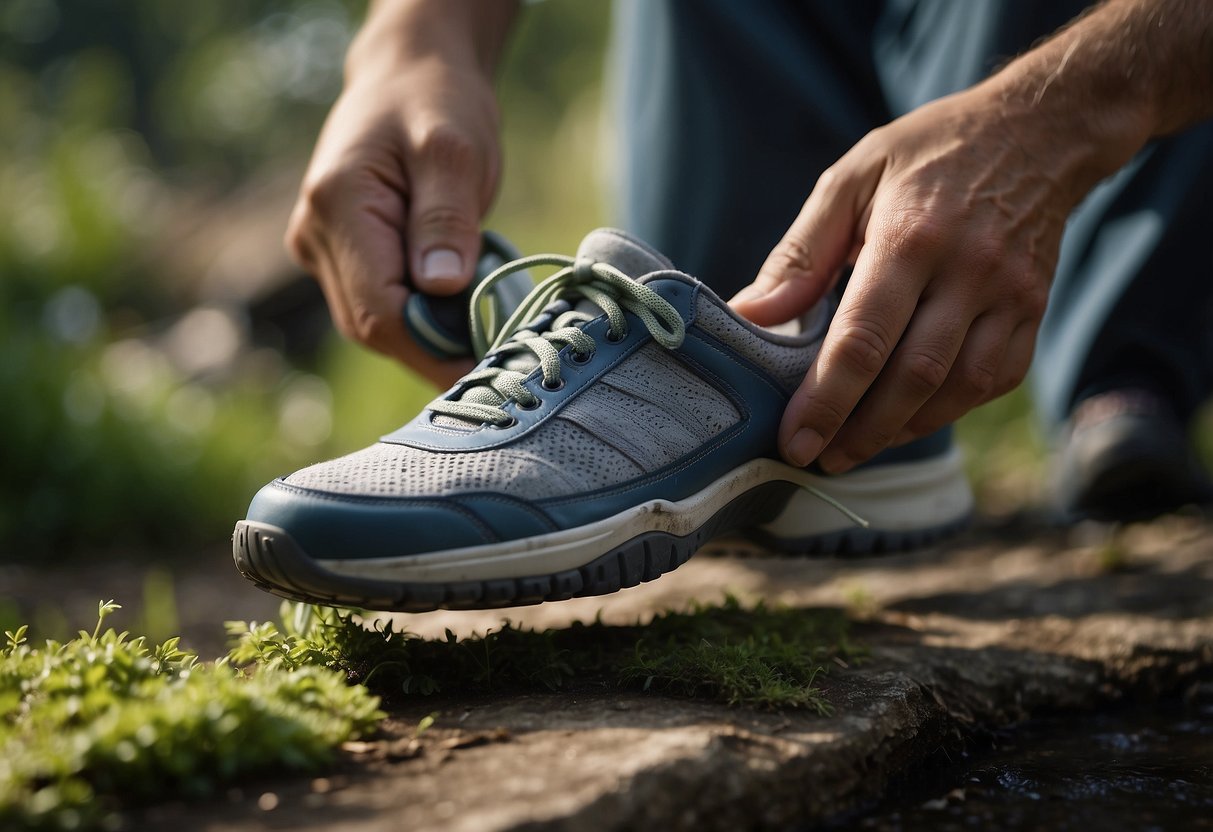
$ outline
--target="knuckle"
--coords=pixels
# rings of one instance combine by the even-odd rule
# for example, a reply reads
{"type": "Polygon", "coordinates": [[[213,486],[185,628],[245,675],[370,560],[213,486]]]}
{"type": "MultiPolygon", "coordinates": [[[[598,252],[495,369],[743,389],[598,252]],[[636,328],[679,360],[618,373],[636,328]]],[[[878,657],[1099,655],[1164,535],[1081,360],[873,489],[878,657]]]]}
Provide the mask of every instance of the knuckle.
{"type": "Polygon", "coordinates": [[[420,209],[415,219],[416,226],[425,231],[437,235],[470,234],[475,233],[477,222],[464,211],[449,205],[430,205],[420,209]]]}
{"type": "Polygon", "coordinates": [[[349,335],[352,339],[378,350],[383,351],[386,345],[391,342],[393,333],[393,322],[386,317],[366,308],[355,309],[349,335]]]}
{"type": "Polygon", "coordinates": [[[994,389],[998,376],[997,370],[986,361],[972,361],[966,363],[962,368],[959,380],[964,390],[974,398],[981,398],[986,396],[994,389]]]}
{"type": "Polygon", "coordinates": [[[1010,392],[1018,387],[1025,380],[1027,373],[1027,368],[1022,366],[1016,366],[1007,369],[993,381],[987,394],[988,399],[996,398],[1010,392]]]}
{"type": "Polygon", "coordinates": [[[848,324],[842,331],[833,349],[833,357],[845,366],[867,376],[875,376],[882,368],[891,350],[891,339],[884,328],[875,323],[866,321],[857,321],[848,324]]]}
{"type": "Polygon", "coordinates": [[[1005,266],[1007,258],[1007,253],[1004,241],[995,235],[989,235],[975,242],[970,249],[969,258],[972,268],[980,274],[987,275],[995,272],[1005,266]]]}
{"type": "Polygon", "coordinates": [[[295,262],[306,268],[311,268],[313,260],[311,245],[301,223],[296,221],[292,221],[284,234],[283,243],[287,251],[295,262]]]}
{"type": "Polygon", "coordinates": [[[924,212],[906,210],[890,222],[884,231],[891,253],[896,257],[903,260],[917,260],[934,253],[942,247],[946,234],[946,228],[936,217],[924,212]]]}
{"type": "Polygon", "coordinates": [[[836,433],[849,414],[849,410],[833,400],[823,399],[815,399],[812,404],[811,413],[804,424],[812,426],[823,436],[830,436],[836,433]]]}
{"type": "Polygon", "coordinates": [[[805,243],[798,237],[788,236],[782,239],[773,252],[773,259],[775,268],[786,276],[803,276],[812,272],[812,258],[809,250],[805,243]]]}
{"type": "Polygon", "coordinates": [[[928,394],[936,390],[942,386],[947,378],[950,370],[949,363],[936,352],[923,349],[919,349],[909,353],[904,361],[903,371],[907,380],[918,392],[928,394]]]}
{"type": "Polygon", "coordinates": [[[344,189],[345,177],[337,173],[327,173],[304,181],[300,194],[300,202],[302,221],[305,225],[311,218],[326,218],[333,214],[340,200],[344,189]]]}
{"type": "Polygon", "coordinates": [[[895,437],[894,431],[874,425],[866,425],[862,440],[850,443],[842,449],[852,461],[858,462],[864,461],[890,445],[895,437]]]}
{"type": "Polygon", "coordinates": [[[815,185],[814,189],[828,195],[833,193],[840,188],[843,177],[837,165],[832,165],[824,170],[819,176],[815,185]]]}
{"type": "Polygon", "coordinates": [[[1048,302],[1049,295],[1048,288],[1038,285],[1025,296],[1025,312],[1032,320],[1038,320],[1044,316],[1048,302]]]}
{"type": "Polygon", "coordinates": [[[417,153],[430,164],[444,170],[469,171],[476,157],[476,144],[465,133],[449,124],[441,124],[428,127],[416,140],[417,153]]]}
{"type": "Polygon", "coordinates": [[[1038,318],[1043,315],[1048,298],[1048,290],[1046,282],[1041,280],[1038,274],[1026,263],[1015,262],[1010,269],[1007,284],[1014,301],[1028,317],[1038,318]]]}

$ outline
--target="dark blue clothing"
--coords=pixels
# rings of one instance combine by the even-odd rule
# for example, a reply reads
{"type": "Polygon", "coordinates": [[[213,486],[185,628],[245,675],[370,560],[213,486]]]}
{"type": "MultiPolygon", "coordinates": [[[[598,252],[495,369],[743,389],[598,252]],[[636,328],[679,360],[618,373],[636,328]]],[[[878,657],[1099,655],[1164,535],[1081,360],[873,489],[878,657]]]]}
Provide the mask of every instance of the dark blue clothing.
{"type": "MultiPolygon", "coordinates": [[[[870,130],[935,98],[969,87],[1081,12],[1087,3],[1068,0],[768,0],[616,0],[616,122],[621,136],[618,204],[622,223],[727,296],[752,280],[765,257],[795,217],[818,176],[870,130]]],[[[1189,416],[1213,388],[1211,319],[1213,240],[1208,232],[1213,200],[1213,123],[1152,144],[1118,174],[1096,188],[1072,216],[1066,230],[1049,309],[1040,331],[1032,385],[1045,425],[1056,426],[1085,392],[1126,383],[1156,388],[1189,416]]]]}

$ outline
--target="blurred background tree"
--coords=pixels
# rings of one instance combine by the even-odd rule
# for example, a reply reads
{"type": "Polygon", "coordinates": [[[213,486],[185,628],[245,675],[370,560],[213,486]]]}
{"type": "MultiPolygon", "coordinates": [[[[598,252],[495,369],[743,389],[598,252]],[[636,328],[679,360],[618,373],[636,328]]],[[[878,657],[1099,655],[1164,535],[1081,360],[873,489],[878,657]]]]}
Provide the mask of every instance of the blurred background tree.
{"type": "MultiPolygon", "coordinates": [[[[281,238],[295,189],[325,112],[339,91],[344,50],[364,11],[359,0],[208,0],[204,3],[166,3],[159,0],[6,0],[0,7],[0,359],[0,556],[8,560],[114,544],[171,544],[179,550],[226,538],[254,490],[274,475],[359,446],[410,418],[433,392],[407,371],[343,342],[331,330],[317,290],[282,254],[281,238]]],[[[608,4],[562,0],[527,9],[502,72],[508,166],[503,190],[490,223],[527,248],[569,248],[585,229],[601,222],[598,113],[608,4]]]]}

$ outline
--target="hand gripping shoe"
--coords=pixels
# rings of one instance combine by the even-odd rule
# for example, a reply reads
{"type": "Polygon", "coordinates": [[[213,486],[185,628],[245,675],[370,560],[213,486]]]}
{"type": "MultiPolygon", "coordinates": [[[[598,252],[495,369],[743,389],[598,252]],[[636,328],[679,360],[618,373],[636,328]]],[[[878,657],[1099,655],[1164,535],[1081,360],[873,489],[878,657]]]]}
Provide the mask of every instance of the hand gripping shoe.
{"type": "MultiPolygon", "coordinates": [[[[471,282],[463,292],[449,296],[433,296],[414,291],[408,297],[403,310],[403,321],[408,332],[417,343],[430,354],[440,359],[462,358],[473,354],[468,312],[474,291],[488,276],[508,263],[519,259],[520,255],[510,242],[496,232],[484,231],[481,237],[481,249],[471,282]]],[[[486,303],[491,313],[503,319],[521,304],[533,286],[530,276],[519,269],[492,284],[492,291],[486,294],[486,303]]]]}
{"type": "Polygon", "coordinates": [[[233,537],[235,559],[240,572],[267,590],[296,599],[385,610],[500,607],[608,593],[656,578],[684,563],[700,545],[719,533],[750,530],[786,550],[879,548],[922,540],[955,526],[969,514],[971,499],[954,449],[899,473],[890,487],[872,470],[825,478],[779,461],[775,438],[783,409],[817,353],[830,316],[823,303],[800,335],[778,335],[739,319],[715,293],[644,244],[618,231],[603,229],[586,236],[575,258],[541,255],[512,262],[477,286],[470,323],[479,365],[410,422],[371,447],[276,480],[258,492],[233,537]],[[477,309],[494,282],[511,272],[544,264],[561,268],[539,284],[503,325],[487,329],[477,309]],[[836,489],[860,511],[885,512],[892,528],[865,528],[830,496],[836,489]],[[849,534],[868,543],[848,547],[849,534]]]}

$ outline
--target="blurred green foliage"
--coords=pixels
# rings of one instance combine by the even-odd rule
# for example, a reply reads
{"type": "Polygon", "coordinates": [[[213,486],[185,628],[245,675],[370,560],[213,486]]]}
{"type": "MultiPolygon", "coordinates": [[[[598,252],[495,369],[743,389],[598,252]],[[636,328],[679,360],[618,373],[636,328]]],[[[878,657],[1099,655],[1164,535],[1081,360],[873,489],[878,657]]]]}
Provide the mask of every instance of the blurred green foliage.
{"type": "MultiPolygon", "coordinates": [[[[194,4],[139,0],[106,0],[84,4],[53,0],[6,0],[0,10],[0,362],[0,556],[9,559],[116,544],[149,543],[165,555],[226,537],[256,488],[276,475],[365,444],[410,418],[434,392],[404,369],[332,337],[306,372],[261,349],[220,374],[191,366],[190,351],[222,340],[233,324],[211,311],[186,314],[179,287],[170,286],[154,268],[170,219],[187,213],[192,201],[218,200],[268,166],[301,170],[328,106],[338,93],[344,50],[364,10],[360,0],[215,0],[194,4]]],[[[558,0],[525,10],[501,76],[508,168],[492,224],[528,248],[569,246],[603,215],[596,178],[597,107],[607,4],[558,0]]]]}
{"type": "MultiPolygon", "coordinates": [[[[157,272],[171,223],[187,224],[195,205],[222,206],[224,197],[269,170],[301,171],[328,106],[339,91],[344,50],[363,13],[363,0],[213,0],[193,4],[143,0],[5,0],[0,9],[0,403],[0,557],[9,559],[135,543],[154,545],[157,557],[224,540],[256,488],[276,475],[359,447],[410,418],[434,391],[394,363],[331,336],[306,368],[268,349],[245,351],[217,371],[198,354],[222,348],[241,321],[210,308],[187,309],[180,287],[157,272]]],[[[523,251],[571,251],[585,230],[603,223],[610,158],[601,118],[604,52],[609,26],[609,3],[551,0],[525,6],[500,73],[505,168],[501,191],[486,224],[513,239],[523,251]]],[[[1021,396],[966,419],[961,431],[977,476],[994,503],[1035,481],[1041,455],[1021,396]]],[[[285,214],[268,225],[284,228],[285,214]]]]}

